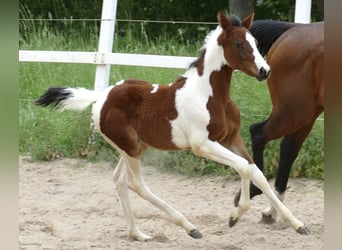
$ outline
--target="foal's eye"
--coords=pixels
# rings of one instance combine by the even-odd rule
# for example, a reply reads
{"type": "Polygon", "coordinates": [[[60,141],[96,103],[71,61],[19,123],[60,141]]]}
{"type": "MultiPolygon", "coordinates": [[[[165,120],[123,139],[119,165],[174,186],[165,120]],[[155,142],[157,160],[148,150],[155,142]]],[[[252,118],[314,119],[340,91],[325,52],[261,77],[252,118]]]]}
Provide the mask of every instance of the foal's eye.
{"type": "Polygon", "coordinates": [[[237,49],[241,49],[242,47],[242,43],[238,42],[235,42],[234,44],[237,49]]]}

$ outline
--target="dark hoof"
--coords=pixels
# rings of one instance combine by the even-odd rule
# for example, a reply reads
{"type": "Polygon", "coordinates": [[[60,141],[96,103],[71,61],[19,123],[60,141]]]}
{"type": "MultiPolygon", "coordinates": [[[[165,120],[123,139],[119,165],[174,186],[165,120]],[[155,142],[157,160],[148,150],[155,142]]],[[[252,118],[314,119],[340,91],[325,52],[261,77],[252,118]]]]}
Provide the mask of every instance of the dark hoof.
{"type": "Polygon", "coordinates": [[[273,217],[272,219],[272,215],[268,215],[262,214],[262,217],[261,222],[267,224],[272,224],[276,222],[276,221],[273,217]]]}
{"type": "Polygon", "coordinates": [[[194,230],[191,230],[189,235],[193,238],[198,239],[203,237],[201,233],[196,229],[192,229],[194,230]]]}
{"type": "Polygon", "coordinates": [[[311,233],[309,229],[307,227],[303,226],[304,227],[301,227],[296,230],[299,234],[304,235],[310,235],[311,233]]]}
{"type": "Polygon", "coordinates": [[[236,195],[235,194],[234,202],[234,206],[237,207],[238,207],[239,202],[241,194],[241,190],[240,189],[236,195]]]}
{"type": "Polygon", "coordinates": [[[238,219],[235,219],[231,217],[229,221],[229,227],[232,227],[237,223],[238,219]]]}

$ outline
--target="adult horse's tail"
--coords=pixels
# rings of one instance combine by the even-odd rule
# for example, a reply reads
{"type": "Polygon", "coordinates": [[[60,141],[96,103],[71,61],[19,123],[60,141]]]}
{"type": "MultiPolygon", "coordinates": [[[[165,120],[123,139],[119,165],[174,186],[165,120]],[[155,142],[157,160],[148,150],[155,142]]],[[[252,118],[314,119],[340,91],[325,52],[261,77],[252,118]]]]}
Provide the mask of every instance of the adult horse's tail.
{"type": "Polygon", "coordinates": [[[250,31],[254,37],[255,37],[258,42],[258,48],[260,52],[263,56],[267,55],[267,54],[269,50],[273,44],[284,32],[293,27],[296,25],[295,23],[279,21],[267,20],[257,20],[255,21],[254,21],[252,26],[250,29],[250,31]]]}
{"type": "Polygon", "coordinates": [[[83,110],[93,103],[95,103],[99,97],[99,93],[94,91],[83,88],[74,88],[58,87],[54,87],[48,89],[40,98],[35,101],[35,104],[46,107],[48,106],[62,110],[76,110],[80,111],[83,110]]]}

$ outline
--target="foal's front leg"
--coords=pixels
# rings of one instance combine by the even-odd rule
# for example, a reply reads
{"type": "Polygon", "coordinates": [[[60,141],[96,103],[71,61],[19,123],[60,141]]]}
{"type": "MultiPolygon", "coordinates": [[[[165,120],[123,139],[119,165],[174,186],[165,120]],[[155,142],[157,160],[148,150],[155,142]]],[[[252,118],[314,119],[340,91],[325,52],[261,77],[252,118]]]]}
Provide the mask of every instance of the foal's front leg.
{"type": "Polygon", "coordinates": [[[291,212],[279,199],[276,195],[272,190],[265,177],[261,171],[255,164],[251,164],[252,172],[251,179],[254,184],[260,189],[269,200],[271,204],[272,208],[278,211],[283,220],[290,224],[298,233],[303,234],[305,235],[310,234],[310,230],[305,226],[303,222],[299,221],[291,212]]]}
{"type": "Polygon", "coordinates": [[[237,205],[235,209],[230,216],[229,226],[234,226],[239,219],[245,212],[249,210],[250,206],[250,198],[249,189],[251,174],[251,169],[249,164],[247,160],[240,156],[234,153],[217,142],[211,141],[209,140],[199,146],[193,145],[192,149],[195,154],[202,157],[213,160],[217,162],[233,168],[238,172],[241,178],[241,194],[237,205]]]}
{"type": "MultiPolygon", "coordinates": [[[[254,164],[248,164],[247,160],[233,153],[218,143],[209,140],[196,147],[193,147],[194,153],[207,158],[232,167],[238,171],[244,183],[248,181],[249,186],[250,177],[252,181],[265,195],[269,200],[274,208],[277,210],[284,220],[290,224],[298,233],[303,234],[309,234],[310,232],[303,223],[296,218],[291,212],[278,198],[272,190],[265,177],[258,167],[254,164]]],[[[232,215],[233,220],[234,219],[235,213],[241,216],[239,210],[243,213],[250,205],[249,193],[248,192],[249,188],[246,189],[245,185],[242,185],[240,201],[239,202],[238,211],[235,210],[232,215]],[[245,204],[240,204],[244,201],[248,203],[245,204]],[[248,194],[247,198],[242,198],[248,194]]]]}

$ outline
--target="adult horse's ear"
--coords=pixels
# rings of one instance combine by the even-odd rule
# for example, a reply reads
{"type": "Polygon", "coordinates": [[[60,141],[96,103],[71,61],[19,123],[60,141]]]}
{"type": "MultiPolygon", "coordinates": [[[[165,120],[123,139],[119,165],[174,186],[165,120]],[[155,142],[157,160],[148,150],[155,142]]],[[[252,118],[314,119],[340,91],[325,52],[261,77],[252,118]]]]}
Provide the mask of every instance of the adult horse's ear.
{"type": "Polygon", "coordinates": [[[217,15],[217,18],[220,25],[224,30],[228,30],[229,29],[231,25],[231,21],[228,19],[223,11],[219,11],[217,15]]]}
{"type": "Polygon", "coordinates": [[[254,19],[254,12],[250,12],[252,13],[244,19],[243,18],[242,25],[242,26],[248,29],[251,27],[254,19]]]}

